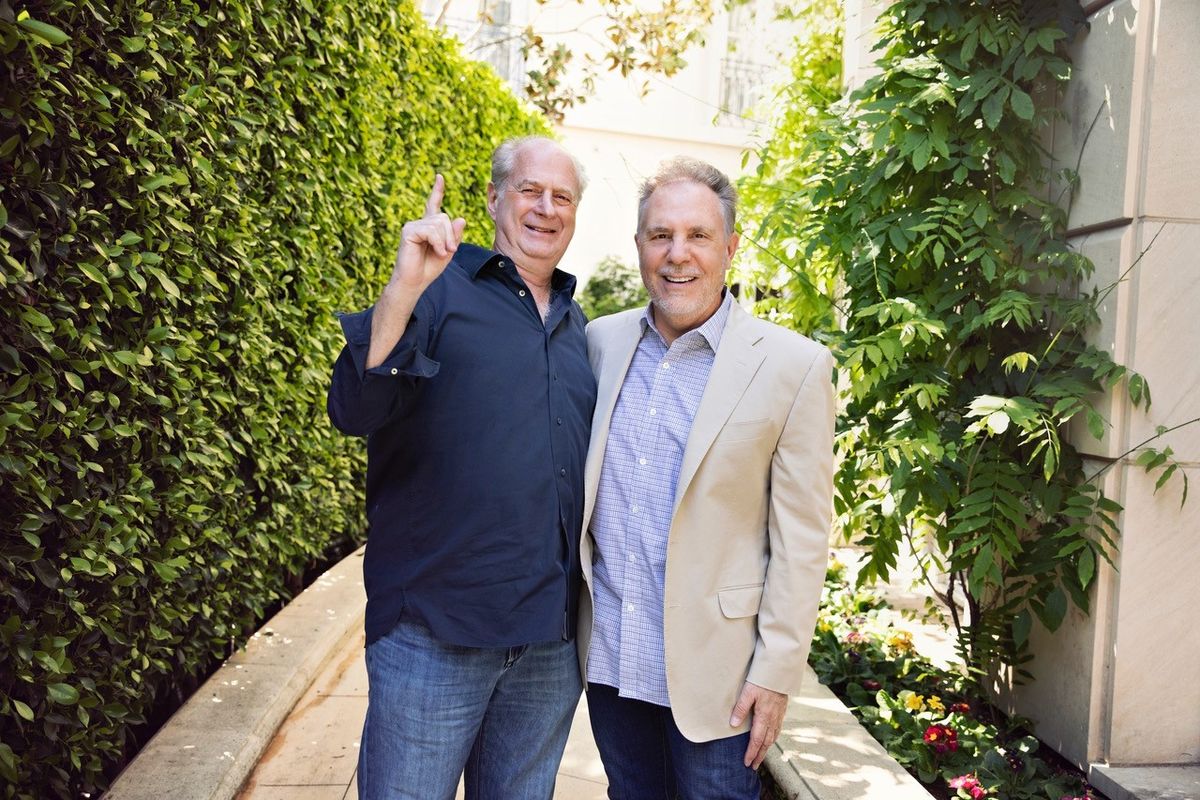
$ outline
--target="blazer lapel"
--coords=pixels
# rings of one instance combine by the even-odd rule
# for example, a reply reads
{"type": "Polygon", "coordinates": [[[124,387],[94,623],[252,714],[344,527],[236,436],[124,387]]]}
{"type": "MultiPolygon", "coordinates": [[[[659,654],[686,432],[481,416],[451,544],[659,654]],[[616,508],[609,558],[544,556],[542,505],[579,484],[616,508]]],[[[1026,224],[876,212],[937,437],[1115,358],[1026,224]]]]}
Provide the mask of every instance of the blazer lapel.
{"type": "Polygon", "coordinates": [[[735,303],[731,309],[700,404],[695,415],[682,460],[674,501],[673,515],[705,455],[744,393],[765,357],[765,352],[756,346],[762,337],[754,335],[746,323],[752,318],[735,303]]]}

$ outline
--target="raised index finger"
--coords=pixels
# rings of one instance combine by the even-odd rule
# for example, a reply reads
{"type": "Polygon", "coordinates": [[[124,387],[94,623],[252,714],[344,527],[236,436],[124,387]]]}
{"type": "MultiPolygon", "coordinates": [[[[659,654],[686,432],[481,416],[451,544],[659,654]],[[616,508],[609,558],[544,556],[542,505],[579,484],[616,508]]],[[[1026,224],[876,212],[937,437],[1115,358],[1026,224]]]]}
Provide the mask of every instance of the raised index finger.
{"type": "Polygon", "coordinates": [[[435,175],[435,181],[426,202],[424,215],[426,218],[441,214],[440,206],[444,196],[444,178],[440,173],[435,175]]]}

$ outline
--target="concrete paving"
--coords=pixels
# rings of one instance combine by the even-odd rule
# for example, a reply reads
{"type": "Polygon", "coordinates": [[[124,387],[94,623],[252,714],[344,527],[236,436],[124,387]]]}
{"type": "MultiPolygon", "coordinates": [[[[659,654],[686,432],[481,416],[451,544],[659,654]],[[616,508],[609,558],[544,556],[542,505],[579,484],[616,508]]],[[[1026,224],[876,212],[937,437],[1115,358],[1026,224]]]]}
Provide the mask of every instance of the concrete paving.
{"type": "MultiPolygon", "coordinates": [[[[107,800],[230,800],[353,800],[358,795],[355,774],[367,689],[362,630],[365,603],[359,550],[331,569],[256,633],[243,651],[232,656],[177,712],[124,771],[106,796],[107,800]]],[[[882,750],[846,708],[808,671],[805,690],[792,701],[781,736],[765,763],[783,798],[797,800],[928,800],[929,794],[882,750]]],[[[580,704],[559,773],[555,797],[559,800],[599,800],[606,796],[606,780],[592,739],[585,700],[580,704]]]]}

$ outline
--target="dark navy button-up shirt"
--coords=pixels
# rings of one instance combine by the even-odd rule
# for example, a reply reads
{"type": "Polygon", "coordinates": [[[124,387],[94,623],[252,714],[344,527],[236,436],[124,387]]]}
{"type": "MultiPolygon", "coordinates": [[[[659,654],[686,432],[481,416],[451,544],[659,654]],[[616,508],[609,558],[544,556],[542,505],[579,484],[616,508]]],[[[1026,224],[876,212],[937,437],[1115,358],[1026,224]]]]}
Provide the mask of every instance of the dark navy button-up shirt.
{"type": "Polygon", "coordinates": [[[533,297],[508,258],[465,243],[440,277],[423,293],[401,340],[381,365],[366,370],[373,309],[340,316],[346,344],[335,365],[327,406],[332,422],[342,432],[367,438],[368,459],[366,493],[369,528],[364,570],[367,594],[366,635],[369,643],[388,633],[404,612],[424,621],[438,639],[451,644],[480,647],[511,646],[573,637],[579,577],[577,550],[583,511],[583,474],[596,386],[586,355],[585,318],[573,299],[574,276],[555,270],[549,314],[544,324],[533,297]]]}

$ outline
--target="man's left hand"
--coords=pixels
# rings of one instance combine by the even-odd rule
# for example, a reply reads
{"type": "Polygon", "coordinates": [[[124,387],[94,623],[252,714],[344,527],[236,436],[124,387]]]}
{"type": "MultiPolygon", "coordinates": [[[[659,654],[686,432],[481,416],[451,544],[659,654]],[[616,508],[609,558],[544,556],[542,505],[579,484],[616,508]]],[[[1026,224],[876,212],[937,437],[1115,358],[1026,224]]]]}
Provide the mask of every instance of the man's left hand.
{"type": "Polygon", "coordinates": [[[789,697],[785,694],[777,692],[746,682],[743,687],[730,719],[730,725],[734,727],[740,726],[747,715],[751,716],[751,725],[749,745],[744,758],[744,764],[755,769],[759,767],[780,732],[789,697]]]}

